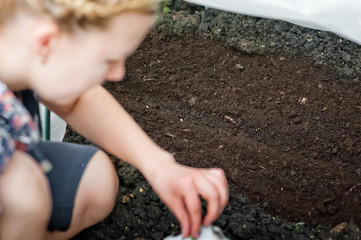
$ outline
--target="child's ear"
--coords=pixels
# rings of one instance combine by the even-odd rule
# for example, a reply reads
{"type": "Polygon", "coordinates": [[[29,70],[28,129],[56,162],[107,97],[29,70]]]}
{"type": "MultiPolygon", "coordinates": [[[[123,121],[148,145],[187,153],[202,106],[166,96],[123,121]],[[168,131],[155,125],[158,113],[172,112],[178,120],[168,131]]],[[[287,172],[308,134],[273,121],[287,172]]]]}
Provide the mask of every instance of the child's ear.
{"type": "Polygon", "coordinates": [[[45,63],[49,57],[51,53],[57,42],[57,38],[58,38],[60,34],[60,30],[58,25],[53,21],[49,20],[42,20],[37,23],[31,35],[31,44],[35,54],[37,58],[39,58],[42,63],[45,63]]]}

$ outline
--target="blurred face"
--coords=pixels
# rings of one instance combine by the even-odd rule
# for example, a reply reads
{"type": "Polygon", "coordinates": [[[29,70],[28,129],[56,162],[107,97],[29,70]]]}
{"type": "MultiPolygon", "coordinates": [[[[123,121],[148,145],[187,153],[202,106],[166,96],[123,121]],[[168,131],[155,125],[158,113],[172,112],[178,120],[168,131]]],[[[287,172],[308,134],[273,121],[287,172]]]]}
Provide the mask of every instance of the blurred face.
{"type": "Polygon", "coordinates": [[[77,30],[73,33],[62,32],[55,24],[48,20],[40,19],[24,15],[20,15],[0,31],[0,79],[4,82],[13,90],[18,90],[29,88],[35,91],[39,96],[47,101],[59,104],[66,104],[75,99],[88,89],[105,81],[119,81],[125,76],[125,61],[137,48],[155,21],[153,16],[135,13],[124,13],[114,18],[106,30],[95,29],[87,30],[77,30]]]}

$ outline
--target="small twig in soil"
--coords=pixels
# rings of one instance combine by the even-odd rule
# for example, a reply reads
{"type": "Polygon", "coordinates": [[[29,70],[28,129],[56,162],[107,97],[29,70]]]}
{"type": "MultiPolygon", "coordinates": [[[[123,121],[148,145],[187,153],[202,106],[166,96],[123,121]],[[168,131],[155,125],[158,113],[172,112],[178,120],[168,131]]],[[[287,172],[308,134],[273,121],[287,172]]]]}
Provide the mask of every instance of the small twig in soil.
{"type": "Polygon", "coordinates": [[[237,123],[236,122],[234,119],[227,115],[225,115],[224,118],[229,120],[233,123],[237,123]]]}
{"type": "Polygon", "coordinates": [[[332,230],[339,233],[340,232],[344,229],[345,229],[347,225],[348,224],[344,222],[334,227],[332,230]]]}
{"type": "Polygon", "coordinates": [[[143,81],[152,81],[156,79],[154,78],[147,78],[145,75],[143,78],[143,81]]]}
{"type": "Polygon", "coordinates": [[[356,108],[361,109],[361,106],[355,106],[356,108]]]}
{"type": "Polygon", "coordinates": [[[361,186],[361,183],[356,184],[355,186],[351,187],[349,191],[351,191],[355,188],[359,186],[361,186]]]}
{"type": "Polygon", "coordinates": [[[165,136],[172,138],[174,140],[175,139],[175,135],[169,133],[165,133],[165,136]]]}
{"type": "Polygon", "coordinates": [[[266,168],[261,165],[259,165],[260,167],[261,168],[265,170],[268,170],[266,168]]]}

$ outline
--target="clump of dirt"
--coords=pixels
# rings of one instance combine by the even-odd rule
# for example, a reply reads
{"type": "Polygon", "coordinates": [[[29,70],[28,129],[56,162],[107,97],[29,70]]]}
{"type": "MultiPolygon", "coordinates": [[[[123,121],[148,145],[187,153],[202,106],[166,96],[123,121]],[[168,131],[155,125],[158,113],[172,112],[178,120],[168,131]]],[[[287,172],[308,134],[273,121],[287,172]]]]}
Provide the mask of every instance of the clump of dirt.
{"type": "MultiPolygon", "coordinates": [[[[313,30],[304,29],[285,23],[242,16],[212,10],[205,12],[197,11],[192,12],[178,12],[163,16],[157,27],[158,31],[151,33],[128,63],[125,81],[120,83],[108,83],[104,85],[145,130],[160,146],[173,153],[180,163],[198,167],[220,167],[225,170],[231,189],[230,203],[215,224],[219,225],[231,239],[360,239],[361,235],[357,226],[361,226],[360,204],[361,200],[361,165],[359,158],[361,151],[361,105],[359,63],[354,54],[360,51],[355,45],[331,34],[313,30]],[[276,44],[271,46],[265,43],[267,31],[278,29],[279,25],[284,26],[281,37],[274,33],[271,37],[276,44]],[[230,44],[231,38],[236,43],[249,38],[253,47],[248,49],[230,44]],[[339,58],[340,51],[350,52],[351,60],[347,63],[339,58]],[[316,33],[311,41],[303,39],[310,32],[316,33]],[[313,41],[315,45],[308,53],[305,46],[313,41]],[[216,29],[221,26],[223,30],[219,35],[216,29]],[[242,37],[236,36],[234,32],[242,32],[242,37]],[[296,40],[288,45],[289,37],[296,40]],[[319,42],[319,35],[327,39],[319,42]],[[231,30],[237,22],[237,31],[231,30]],[[211,27],[201,30],[206,25],[211,27]],[[336,44],[336,49],[329,42],[336,44]],[[322,63],[316,63],[320,58],[322,63]]],[[[159,200],[139,172],[124,162],[113,158],[119,173],[121,186],[116,206],[112,214],[104,221],[78,235],[73,239],[159,239],[179,232],[179,227],[175,218],[159,200]]],[[[65,141],[89,143],[69,128],[65,141]]]]}

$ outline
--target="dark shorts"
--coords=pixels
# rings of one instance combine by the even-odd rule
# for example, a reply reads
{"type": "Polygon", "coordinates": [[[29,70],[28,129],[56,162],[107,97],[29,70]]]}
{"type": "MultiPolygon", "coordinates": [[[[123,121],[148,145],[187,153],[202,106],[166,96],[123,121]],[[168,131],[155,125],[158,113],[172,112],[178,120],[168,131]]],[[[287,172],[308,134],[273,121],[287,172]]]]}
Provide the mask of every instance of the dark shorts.
{"type": "Polygon", "coordinates": [[[41,142],[39,147],[44,155],[52,164],[52,170],[47,175],[51,190],[53,208],[48,228],[49,231],[59,230],[60,231],[66,231],[69,227],[71,222],[74,203],[77,190],[80,180],[89,161],[98,150],[98,148],[91,146],[87,146],[69,143],[59,142],[47,142],[41,142]]]}

